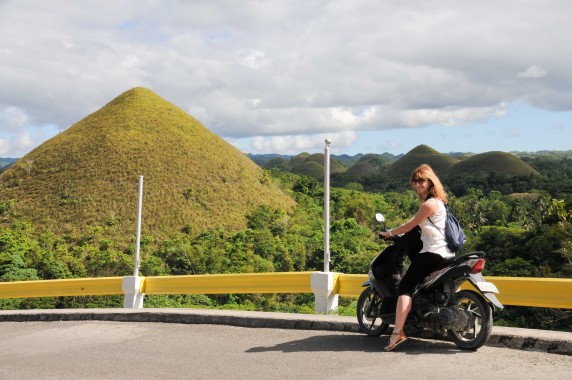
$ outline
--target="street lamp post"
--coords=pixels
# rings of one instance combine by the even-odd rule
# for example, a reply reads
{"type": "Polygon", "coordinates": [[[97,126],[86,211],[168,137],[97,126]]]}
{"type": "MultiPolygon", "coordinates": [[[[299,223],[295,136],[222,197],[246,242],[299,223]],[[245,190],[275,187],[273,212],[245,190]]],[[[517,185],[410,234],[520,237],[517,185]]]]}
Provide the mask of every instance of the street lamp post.
{"type": "Polygon", "coordinates": [[[324,272],[329,272],[330,252],[330,148],[331,140],[326,138],[325,143],[324,172],[324,272]]]}
{"type": "Polygon", "coordinates": [[[329,223],[330,215],[330,148],[331,140],[326,138],[325,142],[324,173],[324,272],[313,272],[311,275],[311,288],[315,295],[315,309],[316,313],[326,313],[336,312],[338,305],[338,301],[339,295],[335,293],[335,285],[336,273],[329,272],[330,252],[330,228],[329,223]]]}
{"type": "Polygon", "coordinates": [[[134,272],[134,276],[138,276],[139,269],[140,265],[140,248],[141,226],[142,211],[143,185],[143,175],[139,176],[138,195],[137,223],[136,226],[136,240],[135,255],[134,272]]]}

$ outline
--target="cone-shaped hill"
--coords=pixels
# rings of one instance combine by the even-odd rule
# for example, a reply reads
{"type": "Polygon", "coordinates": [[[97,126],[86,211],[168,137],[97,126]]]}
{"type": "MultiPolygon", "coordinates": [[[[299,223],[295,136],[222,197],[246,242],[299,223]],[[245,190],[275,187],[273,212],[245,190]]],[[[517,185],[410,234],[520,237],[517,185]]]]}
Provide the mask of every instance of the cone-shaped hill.
{"type": "MultiPolygon", "coordinates": [[[[293,157],[290,163],[291,171],[296,174],[310,176],[320,180],[324,180],[324,163],[325,155],[322,153],[310,154],[306,152],[293,157]]],[[[346,168],[338,161],[334,158],[330,156],[330,173],[340,173],[346,171],[346,168]]]]}
{"type": "Polygon", "coordinates": [[[464,174],[476,177],[485,177],[494,172],[503,176],[519,176],[540,175],[537,171],[524,161],[518,157],[509,153],[497,151],[492,151],[471,156],[460,161],[450,168],[450,175],[462,175],[464,174]]]}
{"type": "Polygon", "coordinates": [[[135,234],[139,175],[144,175],[143,212],[142,234],[165,238],[189,225],[195,233],[220,226],[232,230],[246,226],[246,214],[256,206],[263,205],[290,210],[296,203],[275,185],[254,162],[241,152],[211,132],[184,111],[145,88],[135,88],[122,94],[99,110],[88,116],[27,154],[0,176],[0,204],[16,200],[10,210],[1,215],[4,222],[16,217],[31,220],[36,226],[48,228],[57,233],[81,233],[95,226],[102,226],[106,237],[115,240],[120,247],[133,241],[135,234]]]}
{"type": "Polygon", "coordinates": [[[375,154],[367,154],[362,157],[353,165],[345,172],[348,178],[353,179],[358,179],[365,176],[378,172],[391,161],[385,158],[381,155],[375,154]]]}
{"type": "Polygon", "coordinates": [[[385,171],[384,176],[394,182],[408,184],[409,178],[412,171],[418,166],[422,164],[429,164],[440,178],[447,175],[450,168],[459,160],[446,154],[440,153],[426,145],[419,145],[410,151],[395,162],[385,171]]]}

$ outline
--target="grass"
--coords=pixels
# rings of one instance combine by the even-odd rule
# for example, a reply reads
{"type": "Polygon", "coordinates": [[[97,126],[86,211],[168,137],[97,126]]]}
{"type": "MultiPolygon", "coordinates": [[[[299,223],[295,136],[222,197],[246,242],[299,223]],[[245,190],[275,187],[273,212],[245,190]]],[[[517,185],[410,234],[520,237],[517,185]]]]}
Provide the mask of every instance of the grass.
{"type": "Polygon", "coordinates": [[[509,177],[518,176],[538,175],[539,173],[524,161],[513,154],[501,152],[489,152],[472,155],[461,160],[446,154],[440,153],[433,149],[425,145],[419,145],[406,154],[382,171],[378,179],[379,183],[394,184],[398,189],[407,185],[411,172],[419,165],[425,163],[430,165],[441,179],[446,181],[448,176],[459,175],[481,176],[485,177],[494,172],[501,176],[505,176],[509,177]]]}
{"type": "Polygon", "coordinates": [[[480,154],[474,155],[459,162],[451,168],[451,173],[468,173],[477,176],[486,177],[490,173],[495,172],[500,175],[513,176],[519,176],[540,175],[537,171],[525,162],[515,155],[504,152],[493,151],[480,154]]]}
{"type": "Polygon", "coordinates": [[[161,238],[170,236],[189,224],[198,232],[221,226],[230,230],[244,228],[246,222],[245,217],[251,209],[262,204],[277,208],[288,209],[295,207],[295,202],[285,194],[244,154],[211,132],[187,113],[145,88],[135,88],[124,93],[100,109],[40,146],[22,158],[0,176],[0,205],[15,199],[15,204],[2,217],[2,222],[9,222],[13,218],[24,218],[59,233],[79,233],[94,226],[105,226],[106,237],[115,240],[120,247],[130,244],[134,239],[139,176],[144,175],[143,233],[161,238]]]}
{"type": "MultiPolygon", "coordinates": [[[[290,166],[293,173],[309,176],[322,180],[324,177],[324,166],[325,154],[321,153],[311,154],[303,153],[294,157],[290,162],[290,166]]],[[[330,156],[330,173],[343,173],[347,169],[338,161],[334,158],[330,156]]]]}

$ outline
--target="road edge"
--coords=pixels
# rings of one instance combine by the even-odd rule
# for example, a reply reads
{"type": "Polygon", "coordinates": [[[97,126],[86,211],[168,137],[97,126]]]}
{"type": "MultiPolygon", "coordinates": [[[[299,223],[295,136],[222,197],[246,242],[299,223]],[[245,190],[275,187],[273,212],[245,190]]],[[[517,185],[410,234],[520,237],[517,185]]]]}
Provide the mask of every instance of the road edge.
{"type": "MultiPolygon", "coordinates": [[[[216,324],[255,328],[267,328],[321,330],[359,333],[359,326],[355,317],[264,312],[203,309],[150,309],[54,309],[32,310],[0,310],[0,322],[33,322],[80,321],[84,320],[130,322],[178,323],[185,324],[216,324]]],[[[495,326],[489,340],[485,345],[530,351],[538,351],[566,355],[572,355],[572,333],[568,332],[515,328],[495,326]]],[[[419,338],[442,339],[448,339],[441,336],[418,334],[419,338]]]]}

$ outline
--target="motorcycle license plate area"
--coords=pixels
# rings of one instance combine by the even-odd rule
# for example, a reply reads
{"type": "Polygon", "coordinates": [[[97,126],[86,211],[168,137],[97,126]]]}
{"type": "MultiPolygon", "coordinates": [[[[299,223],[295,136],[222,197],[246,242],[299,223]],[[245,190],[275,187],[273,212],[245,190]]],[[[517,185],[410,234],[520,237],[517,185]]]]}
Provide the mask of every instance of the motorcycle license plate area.
{"type": "Polygon", "coordinates": [[[485,292],[499,293],[499,292],[496,286],[492,283],[484,281],[480,281],[476,283],[477,286],[480,291],[485,292]]]}

